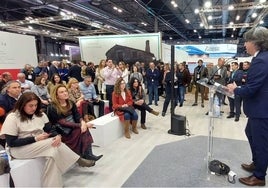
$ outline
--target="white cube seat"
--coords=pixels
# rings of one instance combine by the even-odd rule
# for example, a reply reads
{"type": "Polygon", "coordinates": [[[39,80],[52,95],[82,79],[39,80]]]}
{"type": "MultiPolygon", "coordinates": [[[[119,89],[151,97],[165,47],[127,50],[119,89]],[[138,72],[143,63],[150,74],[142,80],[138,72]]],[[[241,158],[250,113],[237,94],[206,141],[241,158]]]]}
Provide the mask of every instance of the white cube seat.
{"type": "Polygon", "coordinates": [[[93,145],[102,146],[102,147],[105,146],[119,138],[123,136],[123,127],[121,121],[120,121],[118,116],[114,115],[113,114],[112,116],[113,112],[110,113],[91,121],[96,129],[90,129],[91,134],[93,137],[94,142],[93,145]]]}

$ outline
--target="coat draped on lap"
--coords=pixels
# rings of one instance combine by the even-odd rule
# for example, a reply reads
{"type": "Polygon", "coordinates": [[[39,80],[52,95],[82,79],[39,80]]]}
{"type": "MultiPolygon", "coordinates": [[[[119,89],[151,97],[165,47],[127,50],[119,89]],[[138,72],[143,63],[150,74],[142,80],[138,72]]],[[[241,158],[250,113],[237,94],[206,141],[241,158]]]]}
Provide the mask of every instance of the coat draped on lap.
{"type": "Polygon", "coordinates": [[[80,115],[75,104],[73,103],[72,107],[69,111],[67,115],[62,114],[62,113],[58,114],[56,108],[53,106],[54,104],[49,105],[47,114],[51,123],[53,124],[57,123],[64,127],[70,127],[73,129],[70,135],[62,135],[62,141],[77,154],[82,155],[88,148],[91,143],[93,143],[93,139],[89,131],[82,133],[81,134],[81,130],[80,115]],[[66,118],[72,116],[74,121],[70,121],[66,120],[66,118]]]}

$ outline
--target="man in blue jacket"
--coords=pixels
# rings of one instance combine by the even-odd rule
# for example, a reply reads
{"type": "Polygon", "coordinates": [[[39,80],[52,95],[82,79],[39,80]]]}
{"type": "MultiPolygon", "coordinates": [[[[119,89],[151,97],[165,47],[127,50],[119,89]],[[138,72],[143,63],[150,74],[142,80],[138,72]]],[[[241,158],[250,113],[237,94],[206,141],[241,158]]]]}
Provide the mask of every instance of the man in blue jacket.
{"type": "Polygon", "coordinates": [[[149,68],[146,72],[147,81],[147,85],[149,93],[149,104],[147,105],[152,105],[152,102],[154,96],[154,102],[157,107],[158,105],[158,89],[160,73],[158,69],[156,68],[154,63],[150,61],[149,68]]]}
{"type": "Polygon", "coordinates": [[[243,105],[245,114],[247,115],[248,119],[247,125],[245,131],[247,137],[251,148],[252,156],[252,164],[242,164],[241,167],[245,170],[253,173],[251,176],[243,178],[239,178],[239,181],[244,184],[250,186],[265,186],[265,179],[268,163],[268,93],[268,29],[261,27],[255,27],[247,31],[244,35],[245,42],[244,46],[246,47],[247,53],[253,56],[252,62],[247,74],[247,82],[243,86],[238,86],[234,83],[228,85],[229,91],[233,91],[235,95],[240,95],[243,99],[244,105],[243,105]]]}

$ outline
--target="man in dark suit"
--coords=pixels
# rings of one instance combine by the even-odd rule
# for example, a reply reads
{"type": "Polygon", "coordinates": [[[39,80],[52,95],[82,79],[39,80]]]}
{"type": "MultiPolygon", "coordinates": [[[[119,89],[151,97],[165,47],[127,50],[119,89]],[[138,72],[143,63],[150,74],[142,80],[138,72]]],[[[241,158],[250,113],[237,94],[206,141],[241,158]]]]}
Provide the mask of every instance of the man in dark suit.
{"type": "Polygon", "coordinates": [[[234,83],[228,85],[229,91],[233,91],[235,95],[240,95],[243,99],[244,105],[243,105],[245,114],[247,115],[248,119],[247,125],[245,130],[251,149],[253,162],[250,164],[243,164],[241,165],[244,170],[254,173],[251,176],[243,178],[239,178],[240,182],[246,185],[253,186],[265,186],[265,179],[268,163],[268,102],[268,61],[268,30],[263,27],[255,27],[247,31],[244,35],[245,42],[244,46],[246,47],[247,53],[253,56],[252,62],[247,74],[247,82],[244,84],[246,85],[238,86],[234,83]]]}
{"type": "MultiPolygon", "coordinates": [[[[236,94],[234,98],[228,97],[230,109],[230,113],[228,117],[227,115],[227,118],[231,118],[235,117],[235,120],[236,122],[240,120],[239,119],[241,112],[241,104],[242,100],[240,96],[236,94]]],[[[233,83],[235,82],[237,86],[241,86],[242,85],[243,71],[241,70],[239,70],[239,66],[237,62],[233,62],[231,65],[232,69],[232,71],[229,78],[228,83],[233,83]]]]}

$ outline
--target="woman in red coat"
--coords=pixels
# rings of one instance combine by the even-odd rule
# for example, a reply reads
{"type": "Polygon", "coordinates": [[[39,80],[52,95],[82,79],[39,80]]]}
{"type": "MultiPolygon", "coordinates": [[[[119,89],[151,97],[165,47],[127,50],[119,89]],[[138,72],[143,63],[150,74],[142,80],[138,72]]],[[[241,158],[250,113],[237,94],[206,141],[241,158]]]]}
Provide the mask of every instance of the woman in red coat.
{"type": "Polygon", "coordinates": [[[132,127],[132,131],[136,134],[138,134],[137,125],[138,116],[135,110],[134,111],[132,96],[131,97],[131,92],[126,88],[126,84],[123,78],[119,78],[116,82],[114,86],[114,90],[112,94],[112,99],[113,109],[123,123],[124,125],[124,133],[126,138],[130,138],[129,127],[131,121],[132,127]],[[124,108],[127,107],[132,108],[131,112],[122,111],[118,108],[124,108]]]}

